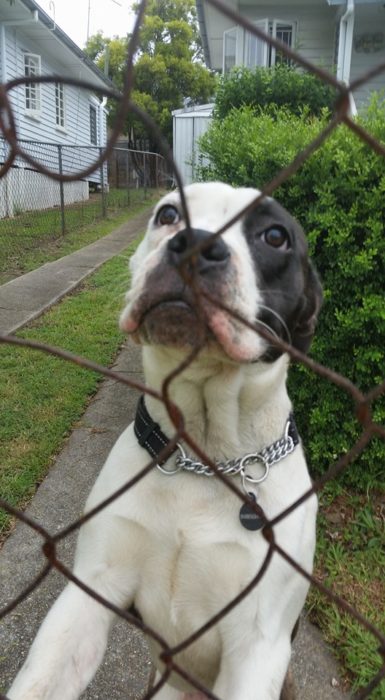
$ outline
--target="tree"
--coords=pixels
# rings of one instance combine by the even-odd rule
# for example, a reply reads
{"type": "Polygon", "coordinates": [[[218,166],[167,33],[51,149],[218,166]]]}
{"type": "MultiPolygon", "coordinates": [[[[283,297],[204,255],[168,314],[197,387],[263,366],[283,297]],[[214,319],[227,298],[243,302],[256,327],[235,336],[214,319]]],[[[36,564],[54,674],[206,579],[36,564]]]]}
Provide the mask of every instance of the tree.
{"type": "MultiPolygon", "coordinates": [[[[194,0],[150,0],[147,6],[146,13],[141,30],[138,49],[134,63],[134,89],[132,95],[132,100],[152,117],[170,144],[172,140],[172,110],[180,108],[187,104],[191,105],[204,103],[211,99],[215,88],[215,77],[203,64],[202,51],[197,23],[194,0]]],[[[102,70],[106,70],[106,57],[108,64],[108,75],[120,89],[123,84],[128,39],[108,39],[100,32],[88,40],[85,51],[97,64],[102,70]]],[[[146,145],[150,150],[159,150],[155,138],[135,116],[129,115],[127,122],[127,132],[131,137],[131,145],[135,147],[146,145]]],[[[111,108],[111,119],[113,120],[115,110],[111,108]]],[[[137,4],[133,10],[139,10],[137,4]]]]}

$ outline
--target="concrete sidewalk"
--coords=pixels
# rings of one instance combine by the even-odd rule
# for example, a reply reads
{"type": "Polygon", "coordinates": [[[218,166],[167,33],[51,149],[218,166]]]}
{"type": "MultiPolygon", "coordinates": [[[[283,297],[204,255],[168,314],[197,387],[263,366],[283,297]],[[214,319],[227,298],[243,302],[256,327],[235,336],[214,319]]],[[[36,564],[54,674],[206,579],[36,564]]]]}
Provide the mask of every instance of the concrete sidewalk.
{"type": "Polygon", "coordinates": [[[10,334],[38,316],[44,311],[58,301],[65,295],[74,290],[85,278],[105,262],[125,249],[134,238],[145,229],[148,221],[150,208],[146,211],[130,219],[108,235],[81,249],[56,261],[47,263],[37,269],[0,286],[0,333],[10,334]]]}
{"type": "MultiPolygon", "coordinates": [[[[138,396],[135,391],[111,380],[106,380],[75,428],[44,482],[40,487],[26,512],[54,534],[79,517],[90,489],[113,443],[133,417],[138,396]]],[[[95,244],[0,287],[1,332],[11,332],[38,315],[78,284],[97,267],[124,248],[145,225],[148,212],[123,225],[116,231],[95,244]],[[11,299],[13,294],[13,313],[5,313],[4,302],[11,299]]],[[[119,621],[114,628],[105,659],[97,675],[83,697],[87,700],[139,700],[146,691],[150,670],[150,662],[146,642],[142,635],[123,621],[119,621]]],[[[11,613],[0,622],[0,693],[5,692],[21,663],[41,621],[65,583],[60,574],[54,572],[11,613]]],[[[298,698],[302,700],[330,700],[347,698],[338,685],[338,667],[318,631],[304,619],[295,644],[294,672],[298,689],[298,698]]],[[[0,553],[0,610],[9,603],[33,580],[44,564],[41,548],[41,537],[19,522],[0,553]]],[[[141,378],[140,350],[127,344],[120,354],[114,368],[133,378],[141,378]]],[[[61,545],[59,555],[66,564],[71,565],[76,537],[72,536],[61,545]]]]}

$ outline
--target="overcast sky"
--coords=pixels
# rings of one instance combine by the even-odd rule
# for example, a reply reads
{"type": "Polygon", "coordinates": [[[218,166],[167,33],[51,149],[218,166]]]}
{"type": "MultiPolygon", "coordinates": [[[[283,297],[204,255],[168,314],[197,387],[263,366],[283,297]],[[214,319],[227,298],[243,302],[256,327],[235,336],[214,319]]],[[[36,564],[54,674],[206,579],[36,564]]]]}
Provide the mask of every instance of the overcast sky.
{"type": "Polygon", "coordinates": [[[133,14],[130,10],[131,0],[36,0],[43,10],[53,18],[61,29],[83,49],[87,39],[88,17],[89,19],[89,36],[95,34],[98,30],[102,30],[105,36],[111,37],[116,35],[124,36],[131,30],[133,22],[133,14]]]}

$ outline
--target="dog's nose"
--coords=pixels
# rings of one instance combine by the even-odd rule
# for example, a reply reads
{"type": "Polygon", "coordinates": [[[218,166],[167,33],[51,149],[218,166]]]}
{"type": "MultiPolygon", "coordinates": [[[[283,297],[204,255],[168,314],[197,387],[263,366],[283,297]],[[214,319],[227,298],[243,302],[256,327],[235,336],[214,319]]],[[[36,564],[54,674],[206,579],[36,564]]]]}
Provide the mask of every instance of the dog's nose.
{"type": "Polygon", "coordinates": [[[173,264],[178,265],[190,259],[200,273],[203,273],[212,269],[216,269],[225,267],[230,256],[230,251],[227,245],[221,236],[215,238],[212,233],[199,229],[183,229],[169,240],[167,246],[169,255],[173,264]]]}

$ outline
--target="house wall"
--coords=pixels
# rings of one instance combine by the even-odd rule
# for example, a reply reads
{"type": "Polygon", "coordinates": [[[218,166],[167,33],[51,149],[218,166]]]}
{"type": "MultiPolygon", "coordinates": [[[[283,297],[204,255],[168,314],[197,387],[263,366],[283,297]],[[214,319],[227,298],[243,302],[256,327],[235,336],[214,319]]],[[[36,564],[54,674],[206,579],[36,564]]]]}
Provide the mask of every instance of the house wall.
{"type": "Polygon", "coordinates": [[[295,23],[296,30],[294,47],[304,58],[331,70],[335,61],[335,52],[336,12],[335,8],[325,6],[319,7],[297,6],[292,3],[273,4],[267,4],[256,7],[240,5],[239,10],[242,15],[251,21],[256,21],[260,19],[281,20],[295,23]]]}
{"type": "MultiPolygon", "coordinates": [[[[20,145],[27,153],[53,172],[74,173],[93,165],[99,156],[100,146],[105,145],[107,137],[106,111],[91,91],[64,84],[65,128],[56,125],[55,83],[40,84],[41,111],[35,115],[28,114],[25,105],[25,86],[21,85],[10,92],[9,96],[13,111],[20,145]],[[97,125],[97,146],[90,145],[90,104],[95,106],[97,125]],[[61,158],[60,168],[59,149],[61,158]]],[[[58,183],[37,172],[21,156],[14,160],[14,166],[0,183],[0,217],[13,215],[18,211],[49,208],[60,204],[60,191],[58,183]]],[[[24,33],[22,26],[8,26],[0,24],[0,75],[3,82],[24,76],[24,52],[40,55],[41,59],[41,76],[68,75],[70,69],[50,56],[44,55],[39,44],[24,33]]],[[[103,176],[100,167],[85,178],[64,185],[65,204],[88,199],[89,182],[108,187],[107,164],[103,164],[103,176]]],[[[9,150],[3,140],[0,144],[0,162],[3,162],[9,150]]]]}
{"type": "MultiPolygon", "coordinates": [[[[281,0],[280,3],[242,3],[236,8],[239,13],[251,21],[256,21],[266,19],[276,19],[296,23],[296,32],[295,49],[307,59],[319,65],[331,69],[335,63],[335,49],[336,21],[338,8],[328,6],[324,1],[318,3],[313,0],[309,2],[296,4],[292,2],[281,0]]],[[[212,67],[222,71],[223,53],[223,32],[236,24],[232,21],[205,5],[205,14],[210,45],[210,54],[212,67]]],[[[235,3],[230,3],[233,7],[235,3]]]]}
{"type": "MultiPolygon", "coordinates": [[[[91,103],[96,107],[98,140],[98,144],[106,144],[106,112],[100,109],[100,102],[90,91],[64,84],[65,124],[64,129],[56,125],[55,84],[40,84],[41,104],[41,111],[39,115],[30,115],[25,110],[25,86],[21,85],[9,93],[11,103],[14,111],[19,139],[38,142],[45,144],[54,143],[69,146],[90,144],[90,122],[89,109],[91,103]]],[[[25,52],[41,55],[41,75],[47,76],[68,74],[68,69],[51,58],[43,55],[39,46],[23,33],[22,28],[12,27],[5,27],[6,61],[6,80],[24,76],[24,56],[25,52]]],[[[88,152],[85,148],[78,149],[67,149],[67,156],[65,160],[65,172],[70,173],[81,169],[93,163],[98,154],[92,147],[88,152]]],[[[47,146],[25,145],[31,155],[38,155],[43,164],[55,170],[58,170],[57,149],[47,146]]],[[[100,173],[97,171],[86,179],[100,183],[100,173]]]]}
{"type": "MultiPolygon", "coordinates": [[[[22,212],[52,208],[58,205],[60,201],[60,184],[44,175],[24,168],[11,168],[5,177],[0,179],[0,218],[12,217],[22,212]]],[[[88,182],[84,180],[64,184],[64,204],[70,204],[74,202],[85,201],[89,199],[89,189],[88,182]]]]}
{"type": "MultiPolygon", "coordinates": [[[[370,6],[367,5],[363,6],[356,6],[354,28],[350,83],[371,69],[385,62],[385,45],[379,51],[366,53],[362,51],[357,50],[357,39],[362,35],[367,34],[371,35],[379,32],[385,35],[385,9],[382,5],[370,6]]],[[[364,107],[368,102],[370,98],[370,93],[374,91],[384,92],[385,88],[385,73],[382,72],[371,80],[368,84],[364,85],[354,92],[356,103],[359,107],[364,107]]]]}

